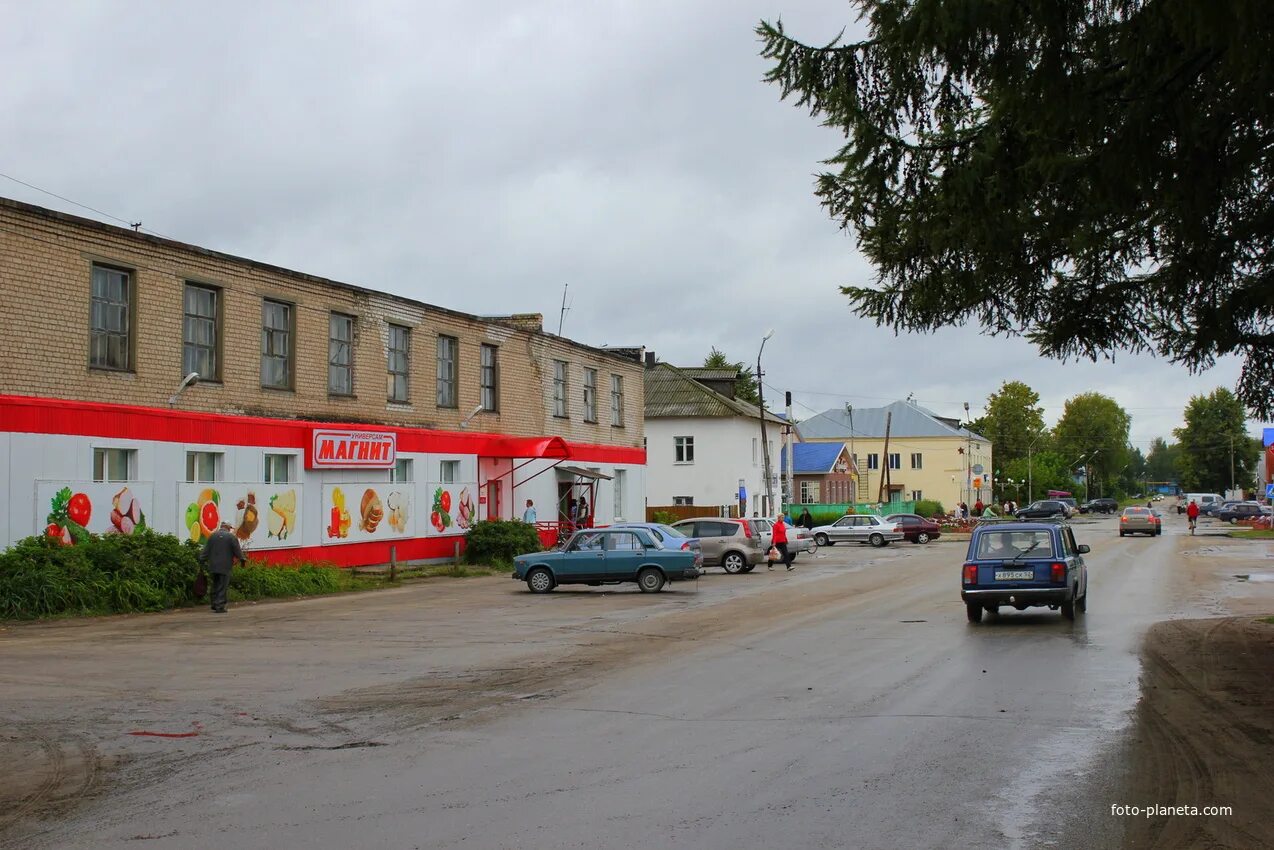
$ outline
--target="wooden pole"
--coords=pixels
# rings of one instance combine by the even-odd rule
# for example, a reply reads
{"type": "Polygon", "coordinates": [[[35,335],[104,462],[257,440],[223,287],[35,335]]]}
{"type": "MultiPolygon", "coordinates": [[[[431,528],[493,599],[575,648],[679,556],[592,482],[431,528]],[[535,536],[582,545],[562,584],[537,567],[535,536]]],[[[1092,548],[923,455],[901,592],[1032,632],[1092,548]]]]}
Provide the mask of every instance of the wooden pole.
{"type": "Polygon", "coordinates": [[[883,453],[884,467],[881,474],[878,492],[878,503],[884,503],[883,495],[889,479],[889,446],[892,412],[887,412],[886,428],[883,453]]]}

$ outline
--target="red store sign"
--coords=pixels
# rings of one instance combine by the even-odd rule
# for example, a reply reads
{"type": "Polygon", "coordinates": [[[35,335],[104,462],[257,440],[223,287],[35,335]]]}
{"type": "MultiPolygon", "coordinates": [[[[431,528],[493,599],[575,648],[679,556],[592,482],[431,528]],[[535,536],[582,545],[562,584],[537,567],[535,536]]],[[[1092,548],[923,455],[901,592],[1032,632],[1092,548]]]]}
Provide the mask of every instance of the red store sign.
{"type": "Polygon", "coordinates": [[[396,434],[392,433],[334,430],[314,430],[310,447],[306,454],[306,467],[313,469],[338,468],[362,468],[385,469],[394,467],[396,462],[396,434]]]}

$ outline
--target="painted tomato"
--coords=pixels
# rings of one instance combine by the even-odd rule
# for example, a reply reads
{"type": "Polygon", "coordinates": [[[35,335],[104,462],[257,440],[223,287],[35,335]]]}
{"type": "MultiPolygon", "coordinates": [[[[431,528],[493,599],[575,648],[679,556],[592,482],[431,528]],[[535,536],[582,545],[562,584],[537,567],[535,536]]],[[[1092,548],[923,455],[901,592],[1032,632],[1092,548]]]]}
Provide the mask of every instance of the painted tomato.
{"type": "Polygon", "coordinates": [[[61,539],[62,531],[59,525],[55,523],[50,523],[46,529],[46,536],[53,539],[61,539]]]}
{"type": "Polygon", "coordinates": [[[435,511],[431,513],[430,521],[437,531],[443,531],[444,527],[442,523],[440,512],[435,511]]]}
{"type": "Polygon", "coordinates": [[[441,512],[445,513],[449,513],[451,509],[451,494],[447,491],[444,490],[441,494],[440,501],[441,512]]]}
{"type": "Polygon", "coordinates": [[[87,495],[83,493],[76,493],[71,498],[68,505],[68,516],[71,521],[83,527],[87,527],[89,523],[91,515],[91,501],[87,495]]]}

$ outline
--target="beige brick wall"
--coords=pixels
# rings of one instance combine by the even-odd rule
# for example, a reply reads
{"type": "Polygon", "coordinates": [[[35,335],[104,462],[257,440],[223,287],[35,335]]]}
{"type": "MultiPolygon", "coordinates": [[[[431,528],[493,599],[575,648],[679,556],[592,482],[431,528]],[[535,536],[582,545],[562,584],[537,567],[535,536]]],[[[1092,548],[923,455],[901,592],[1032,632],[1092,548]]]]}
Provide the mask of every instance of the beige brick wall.
{"type": "Polygon", "coordinates": [[[221,383],[202,381],[181,395],[181,409],[410,425],[453,430],[480,402],[480,344],[499,346],[499,411],[475,415],[469,429],[521,435],[557,434],[574,441],[641,447],[643,442],[642,365],[634,360],[528,329],[525,315],[512,322],[493,321],[326,280],[0,199],[0,349],[6,356],[0,372],[0,393],[164,407],[182,377],[184,282],[202,282],[221,289],[221,383]],[[133,369],[126,373],[88,367],[91,266],[95,261],[132,271],[133,369]],[[269,297],[294,304],[293,389],[263,389],[260,380],[262,300],[269,297]],[[354,397],[330,396],[327,381],[329,314],[334,311],[355,316],[354,397]],[[387,402],[388,324],[411,327],[411,362],[408,404],[387,402]],[[459,340],[457,407],[436,406],[437,335],[452,335],[459,340]],[[569,362],[569,417],[553,417],[553,359],[569,362]],[[598,369],[597,423],[583,422],[584,368],[598,369]],[[624,428],[611,427],[610,375],[623,376],[625,400],[624,428]]]}

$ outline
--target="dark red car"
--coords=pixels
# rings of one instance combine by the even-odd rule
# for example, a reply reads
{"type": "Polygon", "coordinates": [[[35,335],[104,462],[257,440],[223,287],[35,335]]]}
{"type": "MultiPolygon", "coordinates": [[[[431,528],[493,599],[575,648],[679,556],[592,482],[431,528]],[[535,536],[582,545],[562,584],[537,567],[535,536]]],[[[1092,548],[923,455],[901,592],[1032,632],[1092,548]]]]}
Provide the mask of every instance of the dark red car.
{"type": "Polygon", "coordinates": [[[906,540],[918,544],[924,544],[941,536],[940,525],[935,521],[913,514],[896,514],[885,517],[885,522],[894,522],[899,526],[906,540]]]}

